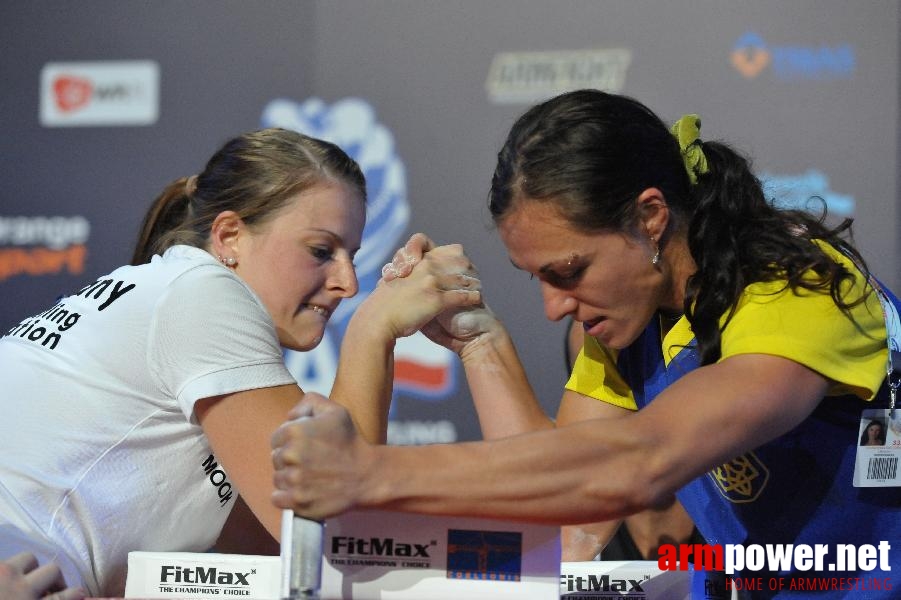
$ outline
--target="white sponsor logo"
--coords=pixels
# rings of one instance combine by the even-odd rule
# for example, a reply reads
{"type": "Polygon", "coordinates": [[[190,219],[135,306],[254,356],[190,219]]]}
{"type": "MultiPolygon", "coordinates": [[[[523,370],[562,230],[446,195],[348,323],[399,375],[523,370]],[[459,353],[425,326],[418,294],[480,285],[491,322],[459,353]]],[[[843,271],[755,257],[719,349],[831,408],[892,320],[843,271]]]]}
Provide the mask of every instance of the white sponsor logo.
{"type": "Polygon", "coordinates": [[[458,438],[456,428],[453,422],[449,420],[427,421],[419,421],[407,420],[403,421],[391,420],[388,424],[387,438],[390,445],[418,445],[440,443],[451,443],[456,442],[458,438]]]}
{"type": "Polygon", "coordinates": [[[83,273],[87,252],[87,244],[90,234],[90,223],[84,216],[78,215],[68,217],[60,216],[0,216],[0,282],[10,277],[20,275],[35,276],[60,274],[65,271],[72,275],[83,273]]]}
{"type": "Polygon", "coordinates": [[[491,65],[486,83],[486,90],[491,101],[500,104],[537,102],[565,92],[577,89],[591,88],[611,92],[618,92],[623,89],[626,72],[631,61],[631,50],[624,48],[559,51],[506,52],[496,55],[491,65]]]}
{"type": "Polygon", "coordinates": [[[0,244],[7,244],[19,246],[43,244],[52,249],[61,249],[73,244],[83,244],[88,240],[90,231],[90,223],[85,217],[78,215],[72,217],[54,216],[36,216],[32,217],[20,216],[0,216],[0,244]]]}
{"type": "Polygon", "coordinates": [[[158,120],[159,106],[159,66],[155,61],[104,61],[94,62],[48,63],[43,67],[40,77],[40,123],[47,127],[152,125],[158,120]]]}

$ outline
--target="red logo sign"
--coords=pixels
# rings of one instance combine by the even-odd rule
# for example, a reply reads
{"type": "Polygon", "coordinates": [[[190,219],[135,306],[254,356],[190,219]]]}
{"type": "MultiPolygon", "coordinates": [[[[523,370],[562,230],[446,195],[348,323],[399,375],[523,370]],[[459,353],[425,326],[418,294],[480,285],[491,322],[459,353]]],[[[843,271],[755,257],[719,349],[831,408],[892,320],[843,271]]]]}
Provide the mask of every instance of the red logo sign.
{"type": "Polygon", "coordinates": [[[54,99],[59,110],[63,112],[70,112],[85,106],[89,101],[92,95],[93,87],[90,81],[86,79],[72,76],[67,76],[63,75],[58,77],[53,83],[54,99]]]}

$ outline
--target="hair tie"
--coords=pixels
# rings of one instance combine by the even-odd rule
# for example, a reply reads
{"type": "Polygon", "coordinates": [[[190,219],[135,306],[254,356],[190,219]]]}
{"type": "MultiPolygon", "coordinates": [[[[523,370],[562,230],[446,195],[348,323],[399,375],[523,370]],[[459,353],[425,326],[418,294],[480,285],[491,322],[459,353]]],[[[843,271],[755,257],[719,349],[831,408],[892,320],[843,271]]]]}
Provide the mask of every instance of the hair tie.
{"type": "Polygon", "coordinates": [[[709,170],[706,157],[703,152],[699,137],[701,121],[699,116],[695,114],[686,114],[676,121],[672,127],[671,132],[678,141],[687,172],[692,185],[697,184],[698,176],[708,173],[709,170]]]}
{"type": "Polygon", "coordinates": [[[192,175],[186,179],[185,186],[185,195],[190,198],[192,198],[197,187],[197,183],[198,175],[192,175]]]}

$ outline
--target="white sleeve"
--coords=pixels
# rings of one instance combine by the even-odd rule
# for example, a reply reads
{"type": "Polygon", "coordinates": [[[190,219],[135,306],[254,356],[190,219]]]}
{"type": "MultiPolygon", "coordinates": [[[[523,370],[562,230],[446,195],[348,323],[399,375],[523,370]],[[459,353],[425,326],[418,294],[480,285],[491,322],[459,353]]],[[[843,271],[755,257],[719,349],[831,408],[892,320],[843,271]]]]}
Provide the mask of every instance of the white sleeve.
{"type": "Polygon", "coordinates": [[[283,357],[270,316],[254,294],[231,273],[215,265],[194,268],[174,280],[158,302],[150,324],[147,344],[149,368],[162,392],[176,400],[181,410],[191,422],[196,422],[193,412],[194,404],[201,399],[246,390],[296,383],[284,365],[283,357]]]}

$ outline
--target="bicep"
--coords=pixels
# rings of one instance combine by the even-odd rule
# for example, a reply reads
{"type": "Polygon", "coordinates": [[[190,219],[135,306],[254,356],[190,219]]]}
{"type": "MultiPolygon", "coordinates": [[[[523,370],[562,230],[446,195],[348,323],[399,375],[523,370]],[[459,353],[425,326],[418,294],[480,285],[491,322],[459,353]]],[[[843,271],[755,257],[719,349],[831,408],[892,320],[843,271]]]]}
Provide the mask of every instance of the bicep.
{"type": "Polygon", "coordinates": [[[730,357],[716,364],[700,368],[686,375],[665,390],[649,405],[636,415],[637,432],[652,446],[648,454],[651,471],[659,476],[660,489],[672,492],[703,472],[778,437],[801,423],[815,408],[827,391],[829,381],[818,373],[798,363],[781,357],[763,354],[744,354],[730,357]]]}
{"type": "Polygon", "coordinates": [[[270,501],[273,485],[273,466],[271,460],[270,436],[286,420],[288,411],[301,400],[303,393],[297,385],[284,385],[243,391],[198,401],[195,407],[195,412],[213,451],[253,513],[274,538],[279,539],[281,513],[270,501]]]}

